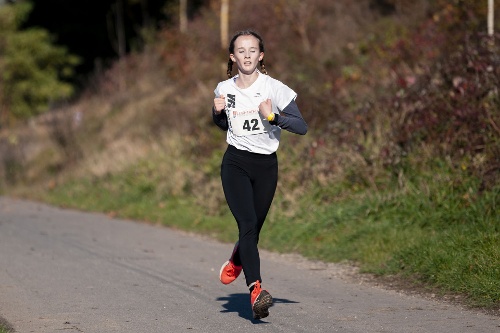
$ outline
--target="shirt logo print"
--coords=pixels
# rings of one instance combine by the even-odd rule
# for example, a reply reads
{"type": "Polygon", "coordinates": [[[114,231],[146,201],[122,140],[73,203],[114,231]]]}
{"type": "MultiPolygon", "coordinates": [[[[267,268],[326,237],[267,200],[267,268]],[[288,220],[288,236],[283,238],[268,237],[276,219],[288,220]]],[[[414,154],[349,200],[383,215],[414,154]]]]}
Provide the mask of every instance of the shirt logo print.
{"type": "Polygon", "coordinates": [[[228,98],[227,107],[230,108],[235,108],[235,95],[231,94],[228,94],[227,96],[228,98]]]}

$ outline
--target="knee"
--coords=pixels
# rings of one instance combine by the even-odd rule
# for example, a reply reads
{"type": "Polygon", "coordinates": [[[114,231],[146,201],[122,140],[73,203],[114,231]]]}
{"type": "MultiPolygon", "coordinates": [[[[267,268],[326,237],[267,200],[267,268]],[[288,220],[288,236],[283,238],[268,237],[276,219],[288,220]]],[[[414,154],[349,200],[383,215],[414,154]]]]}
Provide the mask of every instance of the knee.
{"type": "Polygon", "coordinates": [[[239,233],[240,242],[243,241],[243,242],[248,241],[254,241],[252,242],[258,241],[259,236],[259,232],[258,228],[254,227],[253,228],[249,228],[244,230],[241,230],[239,233]]]}

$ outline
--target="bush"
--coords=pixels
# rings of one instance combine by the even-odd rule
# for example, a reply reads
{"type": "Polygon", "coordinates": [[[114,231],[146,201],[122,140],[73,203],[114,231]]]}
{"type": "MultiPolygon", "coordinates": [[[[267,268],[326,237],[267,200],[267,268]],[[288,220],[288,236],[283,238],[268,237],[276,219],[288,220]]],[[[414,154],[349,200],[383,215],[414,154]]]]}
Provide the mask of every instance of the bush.
{"type": "Polygon", "coordinates": [[[39,28],[34,28],[22,30],[21,25],[26,19],[32,7],[28,2],[22,2],[11,5],[0,6],[0,105],[1,109],[0,118],[0,126],[4,126],[14,119],[26,119],[32,117],[48,110],[49,104],[71,96],[73,92],[72,86],[62,80],[73,75],[73,67],[80,61],[77,57],[68,54],[65,48],[53,44],[52,38],[47,31],[39,28]]]}
{"type": "Polygon", "coordinates": [[[439,32],[438,25],[434,20],[430,20],[407,40],[399,42],[391,51],[399,58],[408,60],[394,65],[398,88],[397,94],[391,101],[391,113],[394,142],[406,153],[424,145],[433,147],[435,155],[449,158],[456,167],[468,170],[483,181],[482,188],[489,188],[499,181],[500,157],[500,99],[498,89],[500,82],[500,63],[498,41],[498,36],[490,37],[476,31],[460,30],[464,28],[462,23],[449,27],[450,31],[439,32]],[[454,37],[449,40],[446,39],[452,32],[454,37]],[[415,45],[420,46],[414,54],[415,45]]]}

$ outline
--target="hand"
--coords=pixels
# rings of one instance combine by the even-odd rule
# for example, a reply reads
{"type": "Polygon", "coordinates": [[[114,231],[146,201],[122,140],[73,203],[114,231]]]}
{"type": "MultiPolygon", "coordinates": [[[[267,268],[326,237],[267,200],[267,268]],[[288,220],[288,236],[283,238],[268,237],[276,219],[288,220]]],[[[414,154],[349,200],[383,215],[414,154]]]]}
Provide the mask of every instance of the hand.
{"type": "Polygon", "coordinates": [[[226,103],[225,102],[225,97],[222,95],[220,95],[220,97],[214,99],[214,109],[216,114],[220,114],[225,108],[226,103]]]}
{"type": "Polygon", "coordinates": [[[272,112],[272,103],[271,99],[267,99],[260,103],[259,107],[259,111],[264,118],[267,118],[272,112]]]}

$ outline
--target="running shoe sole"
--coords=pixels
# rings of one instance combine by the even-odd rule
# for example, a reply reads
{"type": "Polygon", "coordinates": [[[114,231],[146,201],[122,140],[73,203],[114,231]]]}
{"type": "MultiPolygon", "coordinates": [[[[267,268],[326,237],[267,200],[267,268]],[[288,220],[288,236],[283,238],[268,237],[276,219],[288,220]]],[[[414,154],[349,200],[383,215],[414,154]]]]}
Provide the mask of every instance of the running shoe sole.
{"type": "Polygon", "coordinates": [[[261,319],[266,317],[270,315],[268,309],[273,305],[273,301],[272,297],[266,290],[262,290],[260,294],[257,298],[252,307],[253,314],[253,318],[256,319],[261,319]]]}

